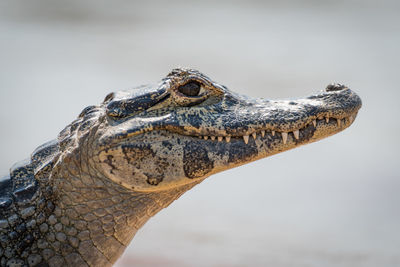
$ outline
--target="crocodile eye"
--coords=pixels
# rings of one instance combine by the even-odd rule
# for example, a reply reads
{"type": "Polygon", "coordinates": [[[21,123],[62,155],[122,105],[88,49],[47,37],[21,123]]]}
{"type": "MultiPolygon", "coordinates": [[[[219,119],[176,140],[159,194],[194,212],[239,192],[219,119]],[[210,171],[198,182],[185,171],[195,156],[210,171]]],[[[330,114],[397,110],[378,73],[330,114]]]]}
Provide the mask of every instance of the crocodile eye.
{"type": "Polygon", "coordinates": [[[201,86],[198,82],[194,81],[192,81],[183,85],[178,88],[178,91],[183,94],[190,97],[197,96],[198,96],[200,92],[201,86]]]}

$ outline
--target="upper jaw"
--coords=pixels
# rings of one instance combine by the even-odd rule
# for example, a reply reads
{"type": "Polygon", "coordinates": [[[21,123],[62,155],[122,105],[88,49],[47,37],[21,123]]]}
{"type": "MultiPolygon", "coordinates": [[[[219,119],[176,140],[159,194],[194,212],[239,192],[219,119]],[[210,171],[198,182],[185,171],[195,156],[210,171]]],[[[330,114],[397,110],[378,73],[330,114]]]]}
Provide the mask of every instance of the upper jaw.
{"type": "MultiPolygon", "coordinates": [[[[317,127],[319,121],[323,121],[327,124],[331,122],[336,122],[338,130],[343,129],[350,125],[353,121],[361,105],[361,99],[353,92],[347,88],[338,92],[337,91],[325,92],[305,98],[294,100],[278,100],[274,101],[259,99],[247,99],[244,101],[233,103],[225,102],[225,108],[219,110],[218,116],[210,125],[208,121],[203,121],[196,127],[189,123],[183,127],[172,127],[172,131],[182,134],[214,139],[229,138],[244,137],[258,135],[264,136],[267,131],[274,135],[275,132],[286,133],[292,132],[297,138],[298,132],[310,125],[317,127]]],[[[185,113],[176,115],[184,117],[185,113]]]]}
{"type": "Polygon", "coordinates": [[[292,134],[294,139],[299,139],[302,130],[310,126],[316,128],[325,124],[336,123],[336,132],[346,128],[352,123],[361,105],[361,99],[348,88],[338,90],[325,91],[319,94],[296,100],[279,100],[275,101],[259,99],[240,98],[227,90],[223,101],[212,107],[202,107],[207,111],[202,113],[195,112],[198,108],[182,109],[157,117],[134,117],[120,125],[107,130],[99,141],[103,143],[112,143],[154,130],[165,130],[179,134],[213,140],[230,142],[231,138],[241,138],[246,144],[250,137],[264,136],[267,132],[274,137],[277,132],[281,134],[284,144],[287,139],[288,133],[292,134]]]}

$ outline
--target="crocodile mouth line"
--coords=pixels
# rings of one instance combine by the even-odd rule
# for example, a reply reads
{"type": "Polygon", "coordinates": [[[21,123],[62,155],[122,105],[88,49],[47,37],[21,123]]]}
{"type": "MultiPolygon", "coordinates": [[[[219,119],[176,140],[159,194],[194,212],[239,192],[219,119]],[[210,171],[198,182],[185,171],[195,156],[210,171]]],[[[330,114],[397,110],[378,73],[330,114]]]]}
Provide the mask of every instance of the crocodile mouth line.
{"type": "Polygon", "coordinates": [[[358,112],[355,112],[350,115],[343,118],[339,118],[331,117],[320,115],[310,123],[306,124],[301,128],[292,131],[286,132],[274,130],[266,129],[255,130],[253,131],[250,130],[248,134],[244,135],[191,135],[201,139],[214,141],[218,142],[222,142],[224,141],[228,143],[232,140],[238,140],[243,139],[244,143],[248,144],[251,136],[255,140],[258,136],[265,137],[266,134],[270,134],[271,136],[280,135],[282,139],[283,144],[286,144],[288,139],[289,134],[293,134],[294,140],[299,140],[302,132],[312,124],[315,129],[320,126],[324,125],[328,125],[336,121],[336,126],[339,130],[343,128],[348,127],[354,120],[358,112]]]}

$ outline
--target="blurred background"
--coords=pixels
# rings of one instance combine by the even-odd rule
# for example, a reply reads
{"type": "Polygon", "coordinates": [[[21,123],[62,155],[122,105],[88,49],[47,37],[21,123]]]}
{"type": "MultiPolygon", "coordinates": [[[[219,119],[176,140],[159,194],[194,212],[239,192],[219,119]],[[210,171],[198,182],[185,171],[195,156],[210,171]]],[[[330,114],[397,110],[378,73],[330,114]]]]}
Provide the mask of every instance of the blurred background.
{"type": "Polygon", "coordinates": [[[355,123],[347,130],[328,139],[212,176],[151,219],[139,232],[116,266],[340,266],[400,266],[400,213],[399,128],[400,6],[399,1],[345,0],[223,1],[130,1],[118,0],[28,1],[0,1],[0,173],[6,174],[12,164],[27,157],[38,145],[52,139],[88,105],[100,103],[108,92],[159,81],[174,67],[181,66],[195,68],[234,91],[255,97],[286,98],[306,96],[323,89],[330,82],[343,82],[362,96],[363,106],[355,123]]]}

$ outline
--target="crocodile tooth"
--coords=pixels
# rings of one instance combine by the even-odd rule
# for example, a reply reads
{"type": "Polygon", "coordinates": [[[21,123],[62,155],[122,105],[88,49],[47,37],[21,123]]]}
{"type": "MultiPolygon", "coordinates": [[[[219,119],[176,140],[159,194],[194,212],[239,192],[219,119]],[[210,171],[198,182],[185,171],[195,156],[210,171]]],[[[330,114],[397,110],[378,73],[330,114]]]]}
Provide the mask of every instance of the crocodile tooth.
{"type": "Polygon", "coordinates": [[[226,142],[228,142],[229,143],[231,139],[231,136],[226,136],[225,139],[226,137],[226,142]]]}
{"type": "Polygon", "coordinates": [[[313,120],[313,125],[315,128],[317,124],[316,120],[313,120]]]}
{"type": "Polygon", "coordinates": [[[223,137],[222,136],[218,136],[218,140],[220,143],[223,139],[223,137]]]}
{"type": "Polygon", "coordinates": [[[287,142],[288,133],[284,132],[280,133],[282,134],[282,139],[284,144],[288,143],[287,142]]]}
{"type": "Polygon", "coordinates": [[[325,119],[327,124],[328,122],[329,124],[329,117],[327,117],[325,119]]]}
{"type": "Polygon", "coordinates": [[[243,137],[245,144],[248,144],[249,138],[249,136],[248,135],[244,135],[243,137]]]}
{"type": "Polygon", "coordinates": [[[208,136],[204,136],[204,139],[207,140],[208,140],[209,137],[208,136]]]}
{"type": "Polygon", "coordinates": [[[255,140],[257,136],[255,131],[253,134],[252,132],[252,136],[255,140]]]}
{"type": "Polygon", "coordinates": [[[272,136],[275,136],[275,131],[270,132],[272,133],[272,136]]]}
{"type": "Polygon", "coordinates": [[[338,127],[342,126],[341,125],[341,119],[338,118],[337,121],[338,127]]]}
{"type": "Polygon", "coordinates": [[[298,141],[299,137],[299,130],[294,130],[296,131],[293,131],[294,136],[298,141]]]}
{"type": "Polygon", "coordinates": [[[262,130],[261,133],[262,137],[266,136],[265,135],[265,130],[262,130]]]}
{"type": "Polygon", "coordinates": [[[212,139],[210,140],[215,140],[217,138],[214,136],[209,137],[212,139]]]}
{"type": "Polygon", "coordinates": [[[321,120],[324,118],[321,114],[319,117],[318,115],[318,119],[321,120]]]}
{"type": "Polygon", "coordinates": [[[350,123],[353,122],[354,118],[353,114],[349,116],[349,119],[350,123]]]}

